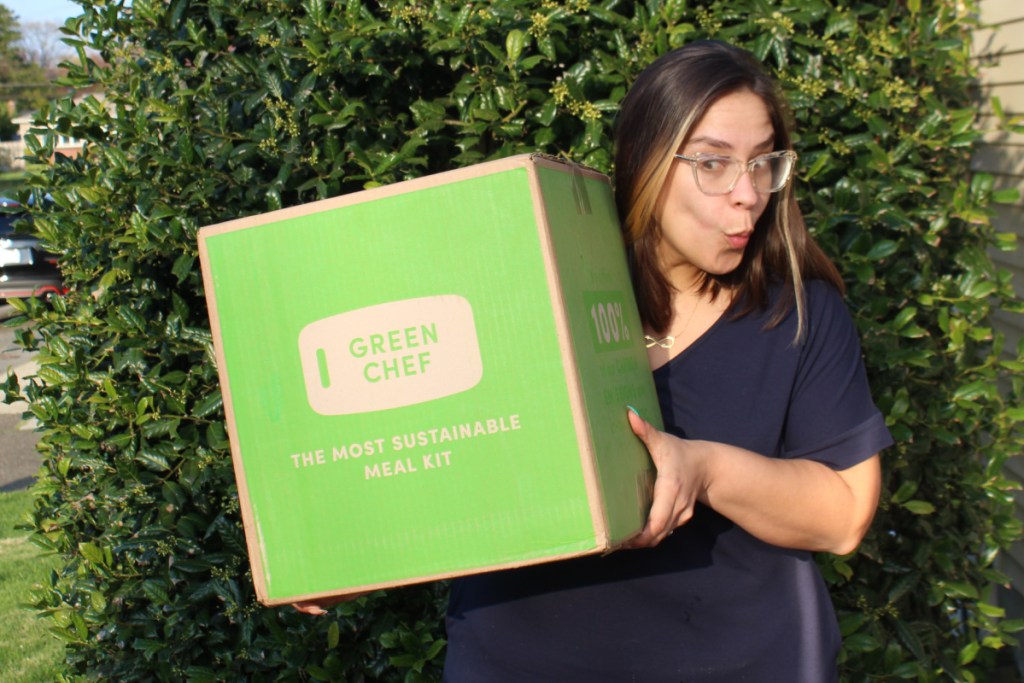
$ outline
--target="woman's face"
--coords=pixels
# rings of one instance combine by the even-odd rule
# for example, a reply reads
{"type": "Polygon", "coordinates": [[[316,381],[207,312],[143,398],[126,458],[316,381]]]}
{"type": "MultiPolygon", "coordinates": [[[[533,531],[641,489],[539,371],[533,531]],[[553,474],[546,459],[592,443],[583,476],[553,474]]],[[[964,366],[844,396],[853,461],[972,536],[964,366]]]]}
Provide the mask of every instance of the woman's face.
{"type": "MultiPolygon", "coordinates": [[[[675,159],[658,200],[655,215],[661,232],[657,250],[661,269],[676,287],[690,287],[702,274],[723,275],[738,267],[751,234],[771,196],[755,191],[749,173],[742,174],[731,193],[714,196],[706,195],[697,187],[690,162],[675,159]]],[[[711,106],[693,131],[684,147],[676,152],[689,156],[704,154],[726,155],[744,163],[759,155],[774,151],[774,132],[767,107],[761,98],[748,90],[742,90],[722,97],[711,106]]]]}

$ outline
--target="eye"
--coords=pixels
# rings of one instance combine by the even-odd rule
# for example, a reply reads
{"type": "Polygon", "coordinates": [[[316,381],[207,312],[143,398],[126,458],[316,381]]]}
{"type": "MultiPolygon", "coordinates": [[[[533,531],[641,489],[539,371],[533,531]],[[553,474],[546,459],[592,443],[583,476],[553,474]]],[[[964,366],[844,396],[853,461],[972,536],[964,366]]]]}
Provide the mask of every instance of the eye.
{"type": "Polygon", "coordinates": [[[761,155],[751,160],[751,171],[755,173],[775,172],[780,164],[784,162],[784,157],[781,157],[778,152],[773,152],[767,154],[761,155]]]}
{"type": "Polygon", "coordinates": [[[719,173],[725,170],[731,164],[731,159],[724,157],[706,156],[704,157],[699,157],[697,161],[698,169],[702,172],[715,173],[719,173]]]}

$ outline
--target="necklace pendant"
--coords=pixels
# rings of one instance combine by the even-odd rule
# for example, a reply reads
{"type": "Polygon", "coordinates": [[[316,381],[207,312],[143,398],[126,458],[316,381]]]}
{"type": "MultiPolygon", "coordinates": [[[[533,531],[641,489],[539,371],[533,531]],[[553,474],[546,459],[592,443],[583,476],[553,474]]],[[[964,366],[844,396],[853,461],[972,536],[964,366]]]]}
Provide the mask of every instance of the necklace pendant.
{"type": "Polygon", "coordinates": [[[655,338],[649,335],[645,335],[646,348],[651,348],[656,345],[663,349],[671,349],[675,342],[675,336],[668,336],[658,339],[655,338]]]}

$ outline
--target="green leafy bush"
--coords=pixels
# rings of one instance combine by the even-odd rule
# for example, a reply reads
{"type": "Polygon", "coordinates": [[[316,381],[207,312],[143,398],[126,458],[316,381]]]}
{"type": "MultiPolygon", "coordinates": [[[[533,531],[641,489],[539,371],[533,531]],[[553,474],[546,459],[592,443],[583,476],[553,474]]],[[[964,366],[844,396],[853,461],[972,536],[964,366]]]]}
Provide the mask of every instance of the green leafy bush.
{"type": "MultiPolygon", "coordinates": [[[[899,444],[885,454],[885,489],[873,532],[855,556],[820,558],[842,618],[845,680],[974,680],[1016,628],[987,597],[991,585],[1006,582],[993,567],[994,556],[1020,534],[1001,466],[1020,446],[1021,350],[1006,349],[988,319],[994,307],[1020,312],[1007,278],[985,256],[988,245],[1014,246],[989,226],[989,203],[1014,198],[993,191],[991,178],[968,173],[975,119],[968,93],[974,70],[968,58],[970,4],[927,0],[857,2],[738,0],[729,3],[518,0],[458,3],[213,0],[135,0],[130,4],[80,0],[84,12],[65,27],[85,66],[72,66],[66,84],[93,95],[56,102],[42,112],[30,153],[40,163],[49,159],[59,134],[90,141],[81,157],[59,157],[30,180],[36,200],[49,192],[54,204],[34,212],[36,229],[60,256],[70,289],[67,297],[16,304],[35,325],[21,342],[39,349],[41,367],[24,392],[43,428],[45,463],[35,508],[36,541],[63,557],[63,567],[34,599],[66,642],[68,676],[107,680],[436,680],[443,657],[443,584],[378,593],[316,619],[256,604],[250,582],[196,253],[198,227],[520,152],[544,150],[610,171],[610,132],[618,102],[639,70],[669,48],[709,35],[749,47],[777,74],[793,104],[801,163],[801,203],[816,234],[842,268],[863,339],[874,390],[899,444]]],[[[20,394],[14,379],[7,380],[9,400],[20,394]]]]}

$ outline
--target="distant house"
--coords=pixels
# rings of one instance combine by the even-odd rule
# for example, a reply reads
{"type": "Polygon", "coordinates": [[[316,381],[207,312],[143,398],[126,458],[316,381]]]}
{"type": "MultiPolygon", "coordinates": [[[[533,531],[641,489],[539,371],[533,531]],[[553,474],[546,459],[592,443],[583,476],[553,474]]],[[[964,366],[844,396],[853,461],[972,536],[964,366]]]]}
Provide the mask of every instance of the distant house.
{"type": "MultiPolygon", "coordinates": [[[[12,122],[19,128],[15,140],[0,142],[0,170],[19,170],[24,168],[25,138],[32,127],[35,111],[12,117],[12,122]]],[[[55,147],[54,154],[59,154],[70,157],[78,156],[82,151],[86,142],[67,136],[60,136],[55,147]]],[[[84,94],[75,98],[76,102],[89,95],[84,94]]],[[[102,100],[102,94],[92,94],[92,96],[102,100]]]]}

